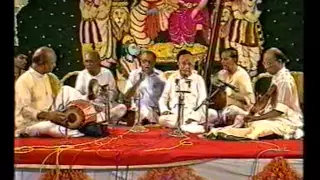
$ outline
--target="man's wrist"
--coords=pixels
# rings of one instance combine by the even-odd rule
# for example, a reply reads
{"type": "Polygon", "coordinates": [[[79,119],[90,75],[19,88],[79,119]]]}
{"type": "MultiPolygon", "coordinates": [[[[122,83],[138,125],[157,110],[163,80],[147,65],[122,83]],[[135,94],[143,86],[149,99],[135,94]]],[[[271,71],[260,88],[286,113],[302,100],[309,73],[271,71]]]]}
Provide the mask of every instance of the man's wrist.
{"type": "Polygon", "coordinates": [[[47,119],[48,115],[48,112],[45,112],[43,111],[37,114],[37,119],[39,120],[43,119],[47,119]]]}

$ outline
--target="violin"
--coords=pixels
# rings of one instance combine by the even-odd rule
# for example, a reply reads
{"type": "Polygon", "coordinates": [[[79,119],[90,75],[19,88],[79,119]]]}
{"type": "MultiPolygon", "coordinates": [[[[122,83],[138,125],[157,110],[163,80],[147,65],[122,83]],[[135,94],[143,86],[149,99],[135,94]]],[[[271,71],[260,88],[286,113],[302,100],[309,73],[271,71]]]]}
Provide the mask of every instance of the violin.
{"type": "Polygon", "coordinates": [[[265,108],[273,94],[276,93],[277,87],[276,85],[271,85],[267,92],[260,98],[259,98],[250,110],[249,113],[249,115],[253,116],[255,114],[259,112],[265,108]]]}

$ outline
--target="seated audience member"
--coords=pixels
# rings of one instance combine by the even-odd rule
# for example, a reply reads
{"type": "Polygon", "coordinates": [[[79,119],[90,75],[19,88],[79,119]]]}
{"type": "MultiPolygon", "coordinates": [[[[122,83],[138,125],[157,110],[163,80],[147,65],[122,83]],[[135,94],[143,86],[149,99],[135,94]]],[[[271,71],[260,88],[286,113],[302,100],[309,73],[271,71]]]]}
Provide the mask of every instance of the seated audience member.
{"type": "Polygon", "coordinates": [[[85,98],[77,90],[68,86],[60,87],[58,78],[50,72],[56,67],[56,55],[53,49],[46,47],[42,47],[36,50],[32,58],[32,63],[30,68],[25,73],[21,75],[15,83],[15,137],[24,136],[40,136],[45,135],[53,137],[64,137],[67,130],[67,135],[71,137],[79,137],[85,135],[77,130],[67,129],[64,126],[57,125],[66,119],[66,114],[61,112],[71,101],[85,98]]]}
{"type": "MultiPolygon", "coordinates": [[[[109,92],[107,93],[109,98],[110,110],[110,118],[112,121],[116,121],[120,119],[120,118],[124,116],[127,110],[126,106],[122,104],[118,104],[116,101],[117,97],[117,92],[115,80],[112,74],[108,69],[101,67],[100,62],[101,62],[99,54],[97,51],[89,51],[85,56],[84,63],[85,69],[80,72],[77,77],[75,88],[90,100],[95,101],[100,101],[96,99],[88,97],[89,93],[89,83],[92,79],[96,79],[99,85],[103,86],[108,85],[109,92]]],[[[105,115],[104,114],[104,107],[97,108],[97,110],[102,112],[101,113],[102,116],[101,119],[104,119],[105,115]]],[[[106,103],[104,102],[100,102],[102,106],[106,103]]],[[[103,98],[99,99],[104,101],[107,99],[103,98]]]]}
{"type": "MultiPolygon", "coordinates": [[[[250,107],[254,104],[255,100],[252,84],[250,77],[246,70],[241,67],[237,65],[238,58],[238,54],[236,49],[232,48],[229,48],[222,51],[221,56],[221,62],[224,69],[218,72],[218,79],[221,81],[229,84],[236,88],[238,92],[226,86],[226,92],[227,98],[226,107],[220,112],[213,109],[209,111],[209,121],[213,123],[213,125],[228,125],[233,124],[233,120],[235,116],[240,114],[245,115],[248,111],[250,107]],[[228,121],[231,120],[231,122],[228,121]]],[[[235,127],[238,124],[234,124],[235,127]]]]}
{"type": "Polygon", "coordinates": [[[27,56],[23,54],[19,54],[14,57],[14,72],[15,82],[18,78],[18,77],[22,75],[25,71],[25,70],[27,63],[27,58],[28,58],[27,56]]]}
{"type": "Polygon", "coordinates": [[[143,124],[158,123],[159,113],[159,104],[158,102],[164,87],[165,83],[160,77],[163,72],[155,68],[154,68],[156,61],[156,56],[153,52],[149,51],[145,51],[139,56],[141,64],[141,67],[131,72],[127,81],[125,89],[125,99],[132,99],[132,110],[136,111],[138,107],[135,100],[134,100],[137,95],[140,97],[140,119],[143,124]]]}
{"type": "Polygon", "coordinates": [[[250,110],[250,112],[246,115],[239,115],[235,118],[244,122],[245,128],[235,128],[231,127],[218,129],[213,128],[209,134],[214,136],[219,135],[225,138],[248,139],[256,139],[271,135],[276,135],[284,137],[286,139],[298,139],[303,137],[303,115],[299,105],[299,100],[298,93],[295,81],[290,72],[285,66],[285,63],[288,59],[278,48],[270,48],[264,53],[263,60],[263,64],[268,73],[272,75],[272,79],[271,84],[268,90],[256,103],[250,110]]]}
{"type": "Polygon", "coordinates": [[[177,90],[186,91],[190,91],[190,93],[184,93],[184,100],[183,117],[181,123],[183,130],[193,133],[199,133],[204,132],[203,126],[198,124],[204,123],[200,121],[204,119],[205,115],[204,110],[204,106],[202,106],[197,110],[195,112],[194,108],[198,107],[207,97],[206,87],[204,79],[199,75],[193,71],[194,67],[193,56],[188,50],[182,50],[178,53],[177,58],[179,70],[172,74],[167,81],[159,102],[160,107],[161,115],[159,119],[159,123],[163,126],[171,128],[176,128],[177,126],[179,96],[177,90]]]}

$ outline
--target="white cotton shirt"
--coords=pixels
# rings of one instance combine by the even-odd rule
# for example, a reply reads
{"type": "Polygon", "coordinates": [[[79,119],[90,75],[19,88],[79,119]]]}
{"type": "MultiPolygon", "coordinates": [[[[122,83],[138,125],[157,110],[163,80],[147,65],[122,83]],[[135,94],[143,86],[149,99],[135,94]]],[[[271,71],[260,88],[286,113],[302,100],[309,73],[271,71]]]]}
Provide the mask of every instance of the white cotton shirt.
{"type": "Polygon", "coordinates": [[[277,87],[276,95],[271,98],[270,104],[272,108],[270,109],[274,109],[278,111],[283,112],[283,114],[280,119],[285,122],[290,124],[294,126],[301,127],[303,126],[303,117],[299,102],[299,99],[297,87],[294,79],[291,74],[289,70],[284,67],[274,75],[272,79],[272,85],[276,85],[277,87]]]}
{"type": "MultiPolygon", "coordinates": [[[[141,95],[141,99],[140,101],[142,106],[158,108],[159,107],[158,102],[159,99],[164,88],[165,82],[161,77],[161,76],[163,72],[159,70],[154,68],[153,73],[147,76],[141,83],[137,90],[140,94],[141,95]]],[[[126,92],[138,82],[140,77],[140,72],[141,74],[142,70],[140,67],[139,69],[133,70],[129,75],[124,92],[126,92]]]]}
{"type": "Polygon", "coordinates": [[[54,100],[54,96],[52,91],[50,82],[49,77],[46,73],[45,75],[39,73],[32,68],[28,68],[30,69],[23,74],[22,74],[15,83],[15,118],[16,132],[22,131],[27,127],[34,124],[39,122],[36,115],[42,111],[49,111],[52,104],[54,100]]]}

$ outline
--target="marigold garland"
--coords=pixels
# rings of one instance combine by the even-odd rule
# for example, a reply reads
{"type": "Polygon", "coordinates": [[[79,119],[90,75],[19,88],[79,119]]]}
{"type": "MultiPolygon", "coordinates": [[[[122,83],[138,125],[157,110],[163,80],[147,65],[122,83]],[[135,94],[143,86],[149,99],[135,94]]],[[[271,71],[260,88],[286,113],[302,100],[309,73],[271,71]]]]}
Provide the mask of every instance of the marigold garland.
{"type": "Polygon", "coordinates": [[[43,173],[39,179],[40,180],[93,180],[82,170],[62,170],[58,171],[54,170],[52,170],[45,173],[43,173]]]}
{"type": "Polygon", "coordinates": [[[138,180],[161,180],[165,179],[176,180],[204,180],[206,179],[202,177],[196,174],[196,173],[192,168],[185,166],[179,166],[181,167],[163,168],[153,169],[148,171],[147,173],[138,178],[138,180]]]}
{"type": "Polygon", "coordinates": [[[279,180],[277,179],[286,180],[302,180],[302,179],[301,175],[298,175],[298,173],[292,169],[287,161],[282,157],[275,157],[270,163],[265,166],[261,172],[256,175],[252,177],[252,180],[279,180]]]}

